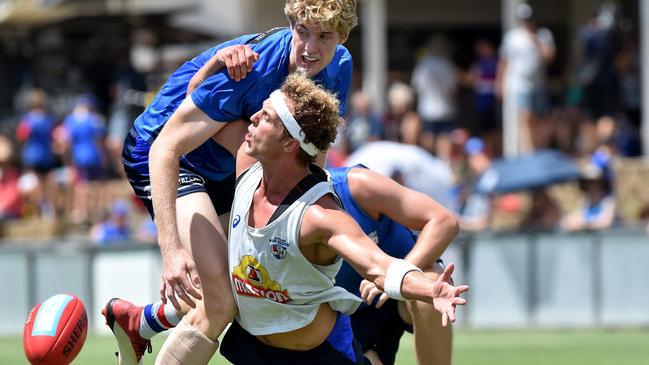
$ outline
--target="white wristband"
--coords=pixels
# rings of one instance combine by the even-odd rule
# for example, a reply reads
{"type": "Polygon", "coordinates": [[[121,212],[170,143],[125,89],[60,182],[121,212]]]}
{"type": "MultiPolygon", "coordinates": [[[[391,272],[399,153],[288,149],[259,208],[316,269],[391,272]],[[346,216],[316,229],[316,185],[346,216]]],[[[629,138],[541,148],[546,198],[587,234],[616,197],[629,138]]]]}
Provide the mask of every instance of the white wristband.
{"type": "Polygon", "coordinates": [[[408,272],[413,271],[417,271],[422,272],[422,270],[416,266],[402,259],[395,259],[390,265],[387,271],[384,286],[384,292],[391,298],[398,300],[407,300],[402,295],[401,290],[401,286],[403,279],[408,272]]]}

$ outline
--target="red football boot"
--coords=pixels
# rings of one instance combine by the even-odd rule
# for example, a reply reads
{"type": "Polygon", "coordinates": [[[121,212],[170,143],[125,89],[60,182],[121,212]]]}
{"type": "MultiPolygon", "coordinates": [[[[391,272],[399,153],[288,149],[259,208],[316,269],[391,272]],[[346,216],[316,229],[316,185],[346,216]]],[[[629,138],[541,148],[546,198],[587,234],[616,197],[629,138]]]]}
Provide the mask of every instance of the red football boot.
{"type": "Polygon", "coordinates": [[[144,339],[139,335],[140,321],[143,307],[135,305],[127,301],[117,298],[112,298],[101,311],[106,319],[106,323],[110,328],[114,334],[118,344],[118,353],[116,353],[119,365],[138,365],[142,363],[141,359],[146,351],[152,352],[151,344],[150,340],[144,339]]]}

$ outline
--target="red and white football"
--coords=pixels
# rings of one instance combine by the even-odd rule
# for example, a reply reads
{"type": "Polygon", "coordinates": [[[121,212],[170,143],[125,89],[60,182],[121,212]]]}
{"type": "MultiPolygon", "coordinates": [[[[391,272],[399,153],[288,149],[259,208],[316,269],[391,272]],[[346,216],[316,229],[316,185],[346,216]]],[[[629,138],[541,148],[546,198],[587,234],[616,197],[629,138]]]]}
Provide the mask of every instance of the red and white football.
{"type": "Polygon", "coordinates": [[[25,354],[32,365],[69,365],[80,351],[86,338],[88,325],[87,315],[83,302],[76,296],[69,294],[59,294],[51,297],[34,307],[30,312],[24,327],[23,342],[25,354]]]}

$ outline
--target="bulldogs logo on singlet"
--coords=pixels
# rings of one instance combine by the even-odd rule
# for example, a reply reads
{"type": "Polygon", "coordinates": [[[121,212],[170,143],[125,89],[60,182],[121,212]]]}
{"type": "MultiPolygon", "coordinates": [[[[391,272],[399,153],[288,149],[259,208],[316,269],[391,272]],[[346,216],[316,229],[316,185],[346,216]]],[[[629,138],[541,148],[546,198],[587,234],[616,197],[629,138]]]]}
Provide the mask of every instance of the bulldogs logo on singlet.
{"type": "Polygon", "coordinates": [[[239,264],[233,268],[231,273],[233,285],[238,295],[261,298],[264,298],[279,303],[285,303],[290,301],[291,299],[286,289],[282,289],[281,285],[277,282],[272,280],[267,270],[252,256],[247,255],[242,257],[239,264]]]}
{"type": "Polygon", "coordinates": [[[269,241],[270,245],[270,249],[272,254],[276,259],[280,260],[285,258],[287,254],[287,250],[290,244],[285,240],[279,237],[274,237],[269,241]]]}

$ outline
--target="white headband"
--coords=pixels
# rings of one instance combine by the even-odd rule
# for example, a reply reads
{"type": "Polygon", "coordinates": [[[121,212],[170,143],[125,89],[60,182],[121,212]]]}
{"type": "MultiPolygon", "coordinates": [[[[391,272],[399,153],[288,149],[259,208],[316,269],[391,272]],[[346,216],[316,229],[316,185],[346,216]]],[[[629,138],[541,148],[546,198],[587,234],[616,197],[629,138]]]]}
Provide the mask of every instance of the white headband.
{"type": "Polygon", "coordinates": [[[270,99],[277,114],[291,136],[299,142],[302,149],[311,156],[315,156],[320,151],[317,147],[311,143],[306,143],[304,140],[304,133],[299,125],[289,110],[284,100],[284,98],[280,90],[276,90],[270,94],[270,99]]]}

